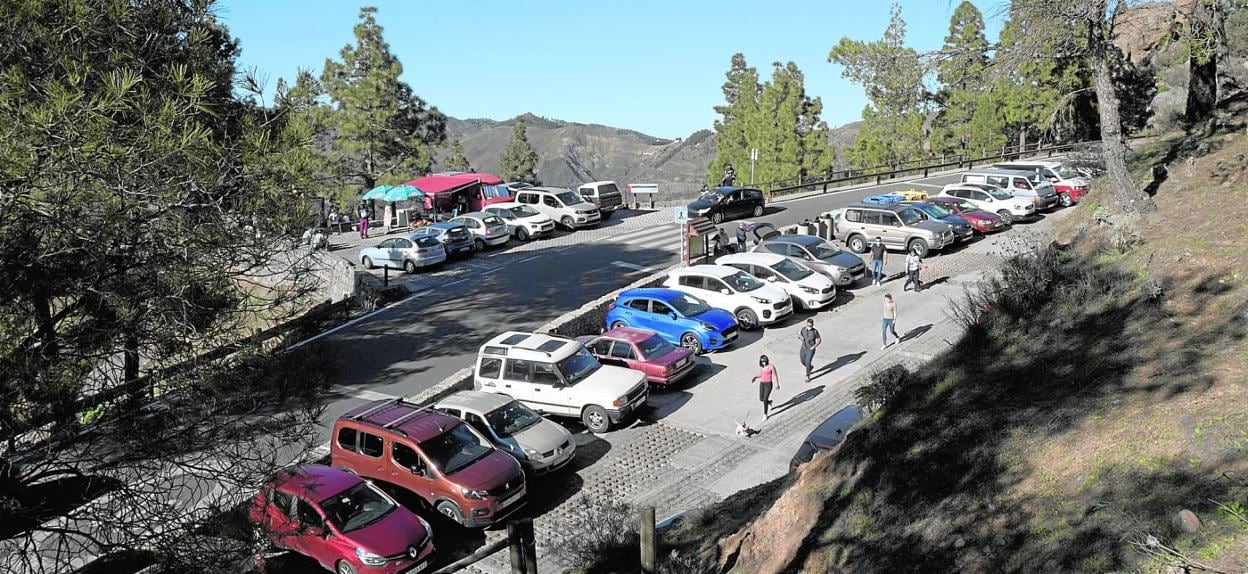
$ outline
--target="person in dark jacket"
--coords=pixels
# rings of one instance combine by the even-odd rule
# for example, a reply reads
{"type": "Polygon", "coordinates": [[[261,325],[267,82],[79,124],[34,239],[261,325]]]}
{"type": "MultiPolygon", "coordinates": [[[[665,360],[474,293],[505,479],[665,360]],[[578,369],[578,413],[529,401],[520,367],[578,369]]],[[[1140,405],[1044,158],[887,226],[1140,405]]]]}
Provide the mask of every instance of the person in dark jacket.
{"type": "Polygon", "coordinates": [[[746,231],[744,222],[740,222],[736,231],[737,253],[744,253],[746,250],[746,231]]]}

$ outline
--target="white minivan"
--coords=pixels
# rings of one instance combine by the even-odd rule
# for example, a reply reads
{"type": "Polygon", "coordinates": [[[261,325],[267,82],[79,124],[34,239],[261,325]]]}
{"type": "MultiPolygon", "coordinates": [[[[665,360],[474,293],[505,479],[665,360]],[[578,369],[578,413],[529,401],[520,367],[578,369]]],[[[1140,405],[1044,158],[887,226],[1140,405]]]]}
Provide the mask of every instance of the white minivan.
{"type": "Polygon", "coordinates": [[[785,256],[767,252],[748,252],[725,255],[714,261],[718,265],[732,267],[748,273],[754,277],[775,285],[787,292],[796,305],[808,310],[816,310],[832,303],[836,297],[836,286],[831,278],[785,256]]]}
{"type": "Polygon", "coordinates": [[[601,214],[597,206],[587,201],[573,190],[564,188],[542,187],[531,187],[516,191],[515,202],[529,206],[550,217],[556,222],[570,230],[592,226],[600,222],[601,214]]]}
{"type": "Polygon", "coordinates": [[[741,328],[748,330],[779,321],[793,312],[793,306],[788,294],[781,288],[762,281],[736,268],[717,265],[697,265],[676,269],[670,272],[662,286],[690,294],[701,299],[713,307],[725,310],[733,314],[741,328]]]}
{"type": "Polygon", "coordinates": [[[496,336],[480,347],[474,375],[474,389],[508,396],[543,414],[579,418],[589,431],[596,433],[607,432],[615,425],[633,417],[648,399],[647,379],[644,373],[626,368],[602,364],[579,342],[566,338],[543,334],[509,331],[496,336]]]}
{"type": "Polygon", "coordinates": [[[965,183],[984,183],[998,187],[1015,196],[1031,200],[1034,204],[1037,211],[1052,209],[1059,205],[1060,199],[1058,192],[1048,181],[1032,181],[1030,173],[1026,171],[989,168],[983,168],[962,173],[961,181],[965,183]]]}

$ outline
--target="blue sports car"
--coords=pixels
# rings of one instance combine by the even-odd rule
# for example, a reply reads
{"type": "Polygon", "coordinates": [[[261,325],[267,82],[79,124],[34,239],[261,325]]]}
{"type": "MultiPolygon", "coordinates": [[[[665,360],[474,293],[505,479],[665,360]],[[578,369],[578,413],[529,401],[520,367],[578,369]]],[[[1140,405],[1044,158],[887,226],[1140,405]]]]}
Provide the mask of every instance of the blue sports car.
{"type": "Polygon", "coordinates": [[[642,288],[623,291],[609,307],[606,316],[607,329],[612,329],[625,326],[645,329],[658,333],[663,340],[685,347],[695,354],[708,350],[718,350],[731,344],[738,336],[738,326],[732,314],[726,311],[713,308],[698,298],[676,290],[661,288],[642,288]]]}

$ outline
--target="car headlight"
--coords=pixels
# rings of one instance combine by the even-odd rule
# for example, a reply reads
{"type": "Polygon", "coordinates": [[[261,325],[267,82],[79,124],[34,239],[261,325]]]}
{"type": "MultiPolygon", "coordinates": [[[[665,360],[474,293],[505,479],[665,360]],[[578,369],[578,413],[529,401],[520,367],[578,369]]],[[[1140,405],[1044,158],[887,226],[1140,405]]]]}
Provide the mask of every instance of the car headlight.
{"type": "Polygon", "coordinates": [[[613,401],[612,405],[616,408],[626,406],[628,397],[626,396],[621,396],[613,401]]]}
{"type": "Polygon", "coordinates": [[[707,331],[713,332],[717,331],[717,328],[709,323],[702,322],[698,324],[700,324],[701,328],[707,331]]]}
{"type": "Polygon", "coordinates": [[[820,290],[810,287],[804,286],[800,286],[801,290],[809,294],[818,294],[820,290]]]}
{"type": "Polygon", "coordinates": [[[525,448],[524,453],[530,458],[536,458],[540,456],[540,452],[534,449],[529,449],[525,448]]]}
{"type": "Polygon", "coordinates": [[[772,302],[765,298],[755,296],[751,296],[752,299],[759,303],[764,304],[772,304],[770,303],[772,302]]]}
{"type": "Polygon", "coordinates": [[[462,492],[463,496],[470,499],[479,500],[486,498],[488,495],[488,491],[482,490],[463,489],[462,492]]]}
{"type": "Polygon", "coordinates": [[[354,550],[356,555],[363,564],[373,566],[378,566],[386,564],[387,559],[384,557],[370,552],[361,547],[358,547],[354,550]]]}

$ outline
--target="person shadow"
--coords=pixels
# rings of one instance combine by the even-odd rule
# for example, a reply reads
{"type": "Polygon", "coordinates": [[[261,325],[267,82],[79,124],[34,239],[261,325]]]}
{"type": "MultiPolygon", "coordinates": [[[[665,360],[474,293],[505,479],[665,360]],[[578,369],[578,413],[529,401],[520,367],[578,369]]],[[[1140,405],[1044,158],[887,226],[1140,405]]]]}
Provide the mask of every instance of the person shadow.
{"type": "Polygon", "coordinates": [[[812,381],[823,376],[827,375],[840,368],[855,362],[865,355],[866,351],[843,355],[839,357],[834,361],[826,364],[818,368],[813,370],[810,377],[812,381]]]}
{"type": "Polygon", "coordinates": [[[777,406],[770,409],[770,416],[774,416],[789,410],[822,394],[824,388],[823,384],[809,389],[806,389],[777,406]]]}
{"type": "Polygon", "coordinates": [[[931,330],[933,325],[931,324],[926,324],[912,329],[906,332],[899,340],[903,342],[911,340],[919,337],[931,330]]]}
{"type": "Polygon", "coordinates": [[[923,291],[933,286],[943,284],[949,281],[950,277],[947,276],[943,276],[930,281],[925,281],[922,285],[917,291],[923,291]]]}

